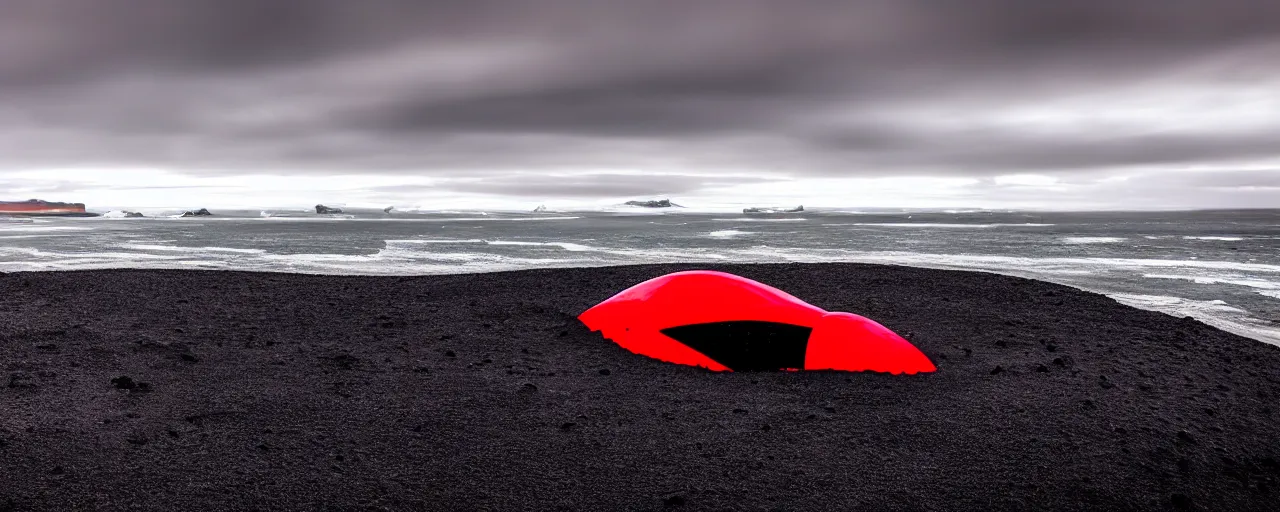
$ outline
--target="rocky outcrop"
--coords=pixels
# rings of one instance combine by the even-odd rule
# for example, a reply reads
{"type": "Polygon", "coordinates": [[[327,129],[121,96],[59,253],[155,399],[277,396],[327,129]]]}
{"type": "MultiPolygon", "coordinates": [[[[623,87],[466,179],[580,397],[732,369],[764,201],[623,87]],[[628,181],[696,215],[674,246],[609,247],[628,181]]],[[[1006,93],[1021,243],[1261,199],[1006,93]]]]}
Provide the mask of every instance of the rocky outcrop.
{"type": "Polygon", "coordinates": [[[146,216],[139,212],[123,211],[123,216],[126,218],[142,218],[146,216]]]}
{"type": "Polygon", "coordinates": [[[545,205],[541,205],[532,210],[533,213],[542,213],[547,211],[547,209],[545,205]]]}
{"type": "Polygon", "coordinates": [[[190,217],[209,216],[214,215],[205,208],[201,208],[201,209],[193,211],[187,211],[182,214],[181,217],[190,217]]]}
{"type": "Polygon", "coordinates": [[[328,207],[319,203],[315,208],[317,214],[340,214],[344,211],[340,208],[336,208],[328,207]]]}
{"type": "Polygon", "coordinates": [[[99,216],[100,214],[87,212],[83,203],[71,203],[53,202],[35,199],[24,201],[0,201],[0,215],[21,215],[54,216],[86,217],[99,216]]]}
{"type": "Polygon", "coordinates": [[[650,208],[657,208],[680,207],[682,206],[673,203],[668,199],[663,199],[661,200],[639,201],[629,201],[625,203],[626,205],[650,208]]]}
{"type": "Polygon", "coordinates": [[[390,214],[391,212],[395,210],[394,206],[389,206],[383,209],[384,213],[390,214]]]}

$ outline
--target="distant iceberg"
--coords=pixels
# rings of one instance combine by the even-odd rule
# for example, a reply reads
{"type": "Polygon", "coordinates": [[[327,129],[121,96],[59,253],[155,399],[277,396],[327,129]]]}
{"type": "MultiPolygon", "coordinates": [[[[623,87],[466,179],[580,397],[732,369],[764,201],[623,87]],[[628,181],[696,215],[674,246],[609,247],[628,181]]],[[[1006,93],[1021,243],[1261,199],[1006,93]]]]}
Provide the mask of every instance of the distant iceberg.
{"type": "Polygon", "coordinates": [[[683,207],[673,203],[668,199],[664,199],[660,200],[638,201],[628,201],[624,204],[631,206],[635,206],[649,208],[658,208],[679,207],[683,207]]]}
{"type": "Polygon", "coordinates": [[[180,217],[187,217],[210,216],[214,215],[210,211],[205,208],[201,208],[201,209],[193,211],[187,211],[181,214],[180,217]]]}
{"type": "Polygon", "coordinates": [[[781,208],[759,207],[752,207],[743,209],[743,214],[766,214],[789,213],[799,213],[805,211],[802,205],[792,208],[781,208]]]}

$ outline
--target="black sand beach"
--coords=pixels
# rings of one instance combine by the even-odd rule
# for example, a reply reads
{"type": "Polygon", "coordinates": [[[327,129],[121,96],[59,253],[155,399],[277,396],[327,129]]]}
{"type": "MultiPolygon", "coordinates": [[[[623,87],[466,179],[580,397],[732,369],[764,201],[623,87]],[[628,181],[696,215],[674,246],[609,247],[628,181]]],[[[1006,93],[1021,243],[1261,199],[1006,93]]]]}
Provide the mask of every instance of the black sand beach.
{"type": "Polygon", "coordinates": [[[0,285],[0,510],[653,510],[1276,510],[1280,495],[1280,349],[1192,321],[1125,307],[1106,297],[1052,284],[989,274],[852,264],[794,265],[646,266],[417,277],[347,277],[195,271],[105,271],[4,274],[0,285]],[[776,286],[821,308],[865,314],[909,338],[939,366],[934,374],[911,376],[857,373],[716,373],[664,363],[629,353],[577,323],[576,314],[632,284],[671,271],[694,268],[726,270],[776,286]]]}

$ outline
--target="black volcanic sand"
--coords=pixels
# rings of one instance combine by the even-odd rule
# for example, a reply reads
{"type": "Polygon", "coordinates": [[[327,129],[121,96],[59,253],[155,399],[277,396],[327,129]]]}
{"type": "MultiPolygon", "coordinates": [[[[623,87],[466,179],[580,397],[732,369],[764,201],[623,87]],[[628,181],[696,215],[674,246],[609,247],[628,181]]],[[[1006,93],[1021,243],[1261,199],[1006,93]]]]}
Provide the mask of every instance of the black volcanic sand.
{"type": "Polygon", "coordinates": [[[1273,403],[1280,394],[1280,349],[1184,319],[1125,307],[1103,296],[1052,284],[990,274],[851,264],[712,266],[774,285],[822,308],[866,314],[909,338],[939,366],[937,373],[913,376],[833,372],[715,373],[633,355],[578,324],[575,315],[634,283],[688,266],[645,266],[420,277],[347,277],[200,271],[109,271],[5,274],[0,282],[0,510],[146,509],[641,510],[672,508],[703,510],[1104,510],[1145,509],[1276,510],[1280,501],[1280,418],[1273,403]]]}

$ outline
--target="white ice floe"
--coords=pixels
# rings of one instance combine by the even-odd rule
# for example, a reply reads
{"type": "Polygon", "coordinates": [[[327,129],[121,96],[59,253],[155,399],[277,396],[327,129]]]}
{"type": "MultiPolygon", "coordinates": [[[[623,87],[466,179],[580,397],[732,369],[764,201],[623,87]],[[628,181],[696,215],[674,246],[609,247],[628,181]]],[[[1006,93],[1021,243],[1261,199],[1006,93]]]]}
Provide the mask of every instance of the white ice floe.
{"type": "Polygon", "coordinates": [[[1245,239],[1243,237],[1231,236],[1184,236],[1181,238],[1188,240],[1222,241],[1241,241],[1245,239]]]}
{"type": "Polygon", "coordinates": [[[1054,224],[1026,223],[999,223],[977,224],[951,223],[841,223],[837,224],[826,224],[826,226],[852,226],[875,227],[914,228],[960,229],[987,229],[1001,227],[1037,227],[1054,226],[1054,224]]]}
{"type": "Polygon", "coordinates": [[[753,234],[750,232],[730,229],[728,230],[721,230],[710,232],[707,236],[714,238],[730,238],[739,236],[753,234]]]}
{"type": "Polygon", "coordinates": [[[532,246],[536,247],[540,246],[545,247],[545,246],[558,247],[567,251],[579,252],[594,251],[598,248],[580,244],[565,242],[542,242],[520,241],[510,241],[496,240],[485,242],[489,245],[502,246],[506,245],[511,246],[532,246]]]}
{"type": "Polygon", "coordinates": [[[1061,240],[1068,244],[1094,244],[1117,243],[1124,242],[1127,238],[1117,237],[1066,237],[1061,240]]]}
{"type": "Polygon", "coordinates": [[[723,222],[804,222],[809,219],[803,218],[762,218],[742,217],[740,218],[718,218],[712,219],[712,221],[723,222]]]}

